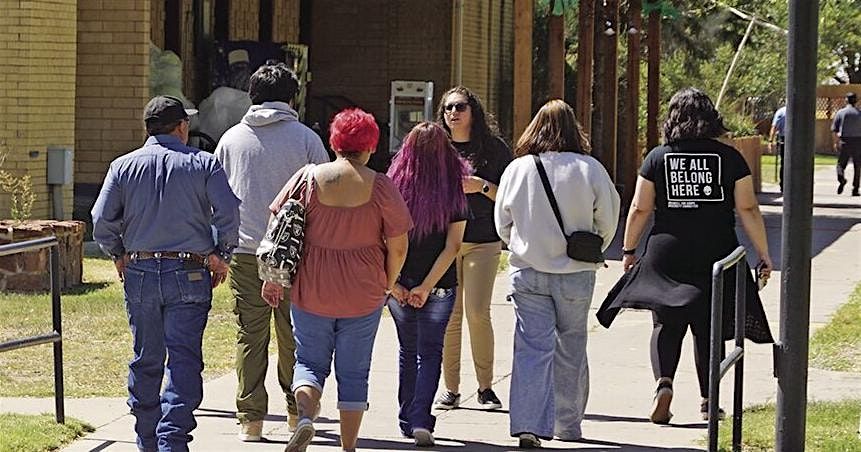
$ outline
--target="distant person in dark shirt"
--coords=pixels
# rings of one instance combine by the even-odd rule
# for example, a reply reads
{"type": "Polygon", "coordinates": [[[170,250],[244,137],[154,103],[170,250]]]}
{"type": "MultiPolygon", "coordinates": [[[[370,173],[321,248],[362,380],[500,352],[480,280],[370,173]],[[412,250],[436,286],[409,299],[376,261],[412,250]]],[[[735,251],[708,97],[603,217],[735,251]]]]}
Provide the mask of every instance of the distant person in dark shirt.
{"type": "Polygon", "coordinates": [[[190,433],[197,425],[192,413],[202,401],[202,339],[212,298],[212,289],[225,280],[231,255],[238,242],[239,202],[228,184],[227,176],[215,156],[187,146],[190,116],[178,98],[160,95],[148,103],[144,115],[148,138],[144,146],[113,161],[92,211],[94,239],[114,260],[120,280],[124,283],[125,303],[133,340],[134,357],[129,364],[128,403],[134,416],[138,450],[147,451],[189,451],[190,433]],[[218,237],[213,239],[213,226],[218,237]]]}
{"type": "Polygon", "coordinates": [[[455,409],[460,403],[460,377],[462,321],[465,314],[468,323],[472,355],[478,387],[477,402],[481,408],[489,410],[502,408],[502,404],[492,389],[494,356],[494,335],[490,312],[490,305],[501,252],[502,243],[495,230],[493,214],[497,189],[503,172],[513,158],[511,151],[499,135],[495,120],[484,108],[478,96],[466,87],[456,86],[442,95],[437,114],[437,121],[449,134],[453,145],[473,168],[473,174],[464,178],[463,185],[472,216],[467,223],[462,246],[456,260],[458,283],[455,304],[446,335],[443,359],[445,393],[441,394],[434,405],[435,409],[455,409]]]}
{"type": "Polygon", "coordinates": [[[431,407],[439,382],[445,331],[454,305],[457,282],[454,260],[461,246],[468,214],[467,200],[463,192],[463,178],[469,174],[469,166],[451,145],[445,132],[440,126],[429,122],[418,124],[405,138],[402,147],[387,173],[405,199],[415,226],[409,236],[409,249],[405,264],[387,302],[388,308],[396,324],[400,344],[399,401],[399,427],[404,436],[413,437],[417,446],[425,447],[434,446],[433,434],[435,418],[431,413],[431,407]]]}
{"type": "Polygon", "coordinates": [[[851,92],[846,95],[847,105],[836,113],[832,126],[834,137],[835,149],[838,153],[837,173],[838,185],[837,193],[841,195],[847,181],[845,177],[845,170],[850,159],[853,161],[853,167],[852,196],[861,196],[859,189],[859,183],[861,183],[861,111],[856,107],[857,95],[851,92]]]}

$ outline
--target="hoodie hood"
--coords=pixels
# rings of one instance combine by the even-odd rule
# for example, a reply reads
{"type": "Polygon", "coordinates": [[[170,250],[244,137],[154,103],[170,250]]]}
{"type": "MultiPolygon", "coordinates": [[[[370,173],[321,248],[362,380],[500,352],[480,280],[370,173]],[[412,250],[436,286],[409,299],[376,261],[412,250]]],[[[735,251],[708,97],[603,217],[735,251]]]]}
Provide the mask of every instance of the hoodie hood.
{"type": "Polygon", "coordinates": [[[281,102],[265,102],[260,105],[252,105],[241,121],[243,123],[253,127],[257,127],[269,125],[281,121],[289,122],[298,120],[298,115],[287,103],[281,102]]]}

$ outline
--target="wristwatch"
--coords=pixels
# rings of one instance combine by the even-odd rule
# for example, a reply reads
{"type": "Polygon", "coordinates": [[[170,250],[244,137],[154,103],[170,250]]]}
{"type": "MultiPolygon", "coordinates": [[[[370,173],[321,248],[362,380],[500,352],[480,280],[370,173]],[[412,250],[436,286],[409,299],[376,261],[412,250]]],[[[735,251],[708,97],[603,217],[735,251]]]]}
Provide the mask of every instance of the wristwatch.
{"type": "Polygon", "coordinates": [[[486,181],[483,183],[482,190],[481,188],[482,193],[487,193],[490,191],[490,187],[488,183],[486,181]]]}

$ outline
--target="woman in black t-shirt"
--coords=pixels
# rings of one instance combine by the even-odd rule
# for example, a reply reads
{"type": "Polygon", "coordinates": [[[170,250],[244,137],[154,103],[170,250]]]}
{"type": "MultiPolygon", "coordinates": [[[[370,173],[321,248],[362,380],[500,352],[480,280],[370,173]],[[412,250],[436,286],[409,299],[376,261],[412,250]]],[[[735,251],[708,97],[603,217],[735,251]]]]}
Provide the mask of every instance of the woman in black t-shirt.
{"type": "Polygon", "coordinates": [[[510,149],[500,137],[493,117],[486,113],[478,96],[464,86],[456,86],[442,95],[437,114],[437,121],[449,134],[453,145],[471,165],[474,171],[463,179],[463,190],[467,198],[472,217],[467,223],[462,246],[456,260],[458,285],[456,302],[446,334],[443,358],[445,392],[441,394],[434,405],[435,409],[453,409],[459,405],[462,320],[465,313],[469,326],[471,348],[478,386],[477,402],[483,409],[497,409],[503,406],[492,389],[494,354],[494,336],[490,312],[490,303],[501,252],[501,241],[496,232],[493,215],[496,193],[502,174],[513,157],[510,149]]]}
{"type": "MultiPolygon", "coordinates": [[[[708,385],[710,332],[711,270],[713,263],[729,255],[739,244],[735,230],[735,217],[737,213],[759,257],[762,277],[768,278],[773,265],[769,256],[765,230],[748,166],[737,150],[715,140],[726,132],[719,114],[706,94],[696,89],[688,88],[677,92],[671,99],[664,129],[664,145],[655,148],[647,155],[640,171],[632,204],[627,218],[623,249],[623,266],[627,274],[597,312],[602,325],[609,326],[619,309],[626,307],[652,309],[654,325],[651,341],[652,367],[658,385],[650,418],[653,423],[668,423],[672,415],[669,409],[673,394],[672,382],[679,362],[683,338],[689,325],[695,340],[695,361],[702,400],[700,410],[704,420],[708,417],[708,385]],[[635,252],[643,232],[654,211],[654,223],[641,259],[636,263],[635,252]]],[[[773,341],[755,285],[749,275],[746,290],[746,334],[749,339],[761,343],[773,341]]],[[[729,337],[734,331],[727,323],[733,320],[734,302],[724,299],[724,335],[729,337]]],[[[733,292],[734,278],[725,278],[727,299],[733,292]]]]}
{"type": "Polygon", "coordinates": [[[439,384],[444,336],[454,303],[457,280],[453,263],[462,242],[468,214],[468,207],[461,180],[469,173],[469,166],[449,143],[447,134],[440,126],[427,121],[416,126],[405,138],[403,146],[387,173],[401,193],[410,211],[415,226],[410,234],[408,253],[398,281],[386,302],[396,325],[400,344],[399,369],[399,428],[405,436],[414,438],[417,446],[433,446],[434,417],[431,413],[431,405],[439,384]]]}

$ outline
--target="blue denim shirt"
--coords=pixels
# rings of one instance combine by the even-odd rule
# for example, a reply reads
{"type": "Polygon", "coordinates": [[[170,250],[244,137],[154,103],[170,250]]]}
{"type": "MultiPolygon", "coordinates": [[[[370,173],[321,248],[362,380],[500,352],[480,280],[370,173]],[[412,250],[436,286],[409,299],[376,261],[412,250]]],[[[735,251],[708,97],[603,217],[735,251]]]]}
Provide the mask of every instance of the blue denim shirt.
{"type": "Polygon", "coordinates": [[[93,236],[105,253],[116,256],[135,251],[155,251],[191,252],[205,255],[217,250],[228,257],[238,243],[239,201],[228,184],[227,177],[220,164],[213,155],[185,145],[176,137],[171,135],[150,136],[143,147],[118,158],[111,163],[99,195],[92,210],[93,236]],[[217,239],[213,237],[212,226],[215,230],[217,239]]]}

